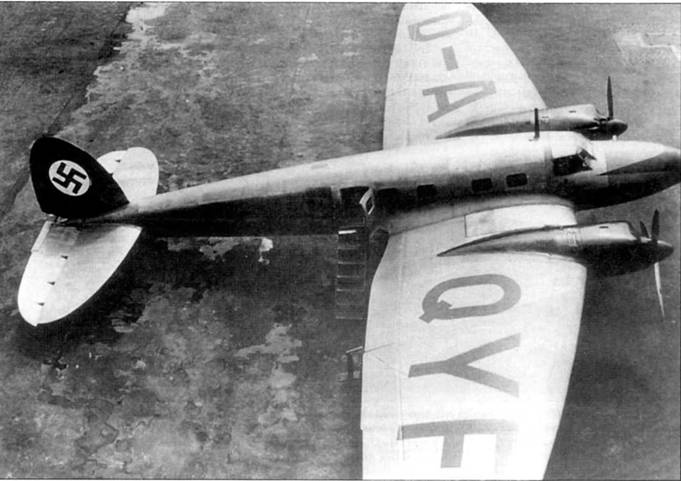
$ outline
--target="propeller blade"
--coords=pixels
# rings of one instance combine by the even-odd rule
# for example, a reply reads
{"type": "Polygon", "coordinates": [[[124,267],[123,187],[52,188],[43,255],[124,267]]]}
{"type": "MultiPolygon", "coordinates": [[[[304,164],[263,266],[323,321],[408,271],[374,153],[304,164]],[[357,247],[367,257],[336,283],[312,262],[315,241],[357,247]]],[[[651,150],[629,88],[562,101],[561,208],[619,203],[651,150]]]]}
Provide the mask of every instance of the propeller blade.
{"type": "Polygon", "coordinates": [[[613,100],[612,87],[611,78],[612,77],[608,76],[607,83],[607,93],[608,115],[608,120],[610,120],[614,119],[614,111],[613,100]]]}
{"type": "Polygon", "coordinates": [[[644,223],[640,221],[640,228],[642,236],[648,238],[650,237],[646,227],[644,223]]]}
{"type": "Polygon", "coordinates": [[[658,210],[656,209],[653,216],[651,231],[652,229],[652,240],[656,241],[659,237],[660,225],[659,219],[660,215],[658,210]]]}
{"type": "Polygon", "coordinates": [[[654,269],[654,274],[656,286],[656,290],[659,304],[662,317],[663,322],[665,318],[665,313],[662,293],[661,284],[661,280],[659,262],[656,262],[653,267],[654,269]]]}

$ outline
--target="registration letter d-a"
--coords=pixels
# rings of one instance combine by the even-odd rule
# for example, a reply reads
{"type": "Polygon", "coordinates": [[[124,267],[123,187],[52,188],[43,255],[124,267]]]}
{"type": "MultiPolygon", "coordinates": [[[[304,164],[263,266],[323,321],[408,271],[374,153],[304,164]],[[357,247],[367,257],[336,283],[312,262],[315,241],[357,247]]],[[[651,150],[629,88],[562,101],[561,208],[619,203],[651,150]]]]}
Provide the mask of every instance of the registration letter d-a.
{"type": "Polygon", "coordinates": [[[414,41],[425,42],[456,33],[465,29],[471,25],[472,20],[470,14],[465,11],[458,11],[430,18],[409,26],[408,28],[410,39],[414,41]]]}

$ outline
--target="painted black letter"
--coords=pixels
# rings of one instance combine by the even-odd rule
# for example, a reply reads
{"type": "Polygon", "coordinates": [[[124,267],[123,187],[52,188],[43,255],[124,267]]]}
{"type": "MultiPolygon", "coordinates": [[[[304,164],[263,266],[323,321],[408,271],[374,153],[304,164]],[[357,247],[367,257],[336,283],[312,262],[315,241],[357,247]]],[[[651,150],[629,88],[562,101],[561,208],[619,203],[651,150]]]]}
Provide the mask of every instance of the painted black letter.
{"type": "Polygon", "coordinates": [[[491,387],[516,397],[519,395],[519,387],[516,381],[488,371],[471,366],[469,365],[476,361],[495,354],[518,347],[520,343],[520,334],[516,334],[480,346],[442,361],[423,363],[411,366],[408,377],[416,377],[437,374],[447,374],[491,387]]]}
{"type": "Polygon", "coordinates": [[[461,11],[442,15],[425,20],[415,24],[409,25],[408,29],[410,38],[411,40],[423,42],[428,41],[455,33],[463,30],[470,26],[472,20],[469,12],[461,11]],[[422,33],[421,28],[432,24],[436,24],[446,19],[455,19],[459,21],[451,28],[427,34],[422,33]]]}
{"type": "Polygon", "coordinates": [[[477,316],[485,316],[499,313],[509,309],[517,303],[521,296],[520,286],[511,278],[497,274],[486,274],[452,279],[439,283],[428,292],[422,302],[423,313],[419,318],[428,323],[436,319],[446,320],[477,316]],[[457,307],[453,307],[447,302],[440,300],[441,295],[447,291],[453,289],[463,287],[490,284],[496,285],[504,291],[501,299],[491,304],[457,307]]]}

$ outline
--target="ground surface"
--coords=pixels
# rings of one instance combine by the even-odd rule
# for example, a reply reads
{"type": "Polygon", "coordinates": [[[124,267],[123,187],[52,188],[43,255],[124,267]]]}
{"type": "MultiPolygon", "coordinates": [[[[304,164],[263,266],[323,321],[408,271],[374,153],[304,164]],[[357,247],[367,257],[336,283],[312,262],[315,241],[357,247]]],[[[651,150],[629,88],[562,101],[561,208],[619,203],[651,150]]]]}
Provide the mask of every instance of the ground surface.
{"type": "MultiPolygon", "coordinates": [[[[294,163],[380,149],[384,85],[400,6],[387,4],[177,4],[132,9],[122,24],[127,4],[0,4],[1,122],[0,236],[0,477],[102,477],[353,478],[361,476],[358,389],[335,381],[344,366],[342,352],[362,343],[362,326],[337,325],[332,319],[334,238],[276,238],[268,266],[257,263],[256,241],[143,239],[122,272],[98,302],[72,322],[42,332],[28,328],[17,313],[14,299],[23,267],[42,220],[25,173],[28,145],[41,132],[57,133],[96,154],[135,145],[147,146],[159,156],[162,191],[294,163]],[[119,54],[111,57],[113,45],[127,33],[119,54]]],[[[580,215],[584,219],[649,220],[655,207],[662,211],[662,236],[678,249],[662,266],[668,321],[659,323],[651,272],[589,282],[578,351],[564,415],[547,476],[566,478],[678,478],[679,467],[679,187],[646,200],[580,215]]],[[[518,55],[548,105],[592,102],[604,107],[606,75],[615,78],[616,114],[631,125],[625,137],[680,145],[679,96],[679,6],[520,6],[485,6],[483,10],[518,55]]]]}

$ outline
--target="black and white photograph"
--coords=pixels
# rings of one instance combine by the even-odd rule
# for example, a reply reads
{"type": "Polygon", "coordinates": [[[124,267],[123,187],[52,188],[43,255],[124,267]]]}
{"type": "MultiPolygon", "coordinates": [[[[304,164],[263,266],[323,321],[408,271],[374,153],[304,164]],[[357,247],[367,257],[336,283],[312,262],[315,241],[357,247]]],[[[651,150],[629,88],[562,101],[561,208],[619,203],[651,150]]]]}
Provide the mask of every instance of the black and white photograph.
{"type": "Polygon", "coordinates": [[[0,323],[0,478],[208,479],[678,479],[681,474],[681,286],[681,5],[677,3],[607,3],[111,2],[28,2],[0,2],[0,323]]]}

